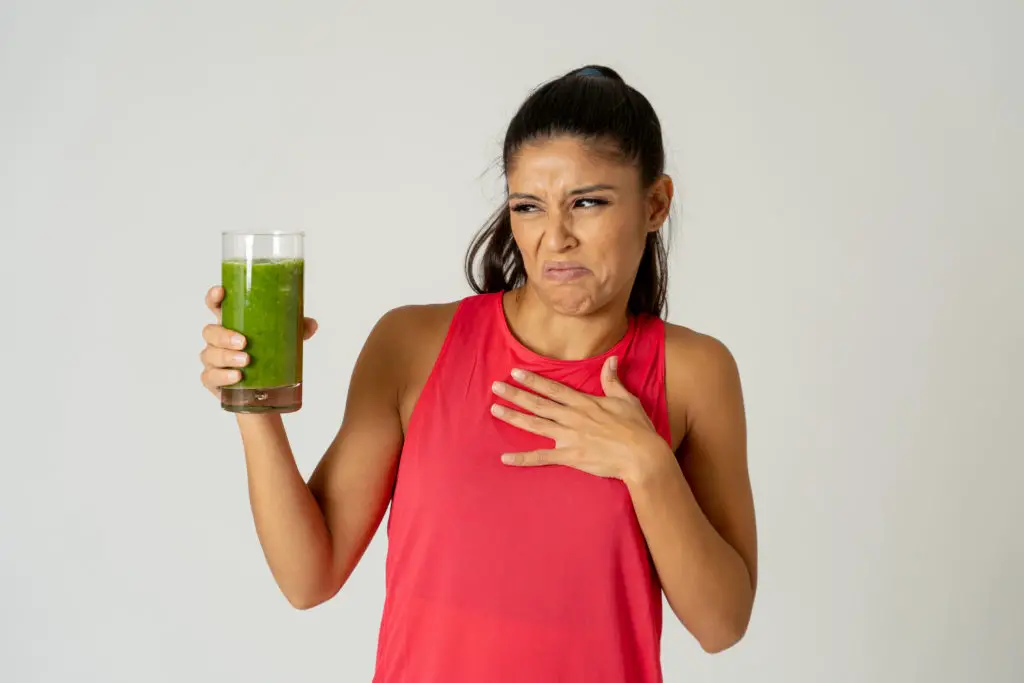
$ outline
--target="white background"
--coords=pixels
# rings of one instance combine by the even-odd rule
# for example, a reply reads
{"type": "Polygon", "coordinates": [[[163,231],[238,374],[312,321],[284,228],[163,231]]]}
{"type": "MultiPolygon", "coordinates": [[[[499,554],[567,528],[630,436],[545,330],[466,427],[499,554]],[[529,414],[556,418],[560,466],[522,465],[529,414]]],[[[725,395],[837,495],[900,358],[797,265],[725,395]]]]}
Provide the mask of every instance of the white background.
{"type": "Polygon", "coordinates": [[[271,580],[253,530],[235,423],[198,384],[204,293],[218,278],[220,229],[307,230],[308,311],[322,327],[307,349],[306,407],[286,420],[301,469],[308,475],[338,427],[351,365],[373,321],[391,306],[464,297],[461,258],[471,236],[502,197],[495,162],[507,122],[531,87],[589,61],[609,64],[649,97],[662,119],[678,196],[669,319],[721,337],[737,356],[746,392],[761,555],[759,596],[747,638],[726,653],[708,657],[666,611],[664,664],[667,681],[858,682],[1024,681],[1022,442],[1024,198],[1024,6],[1018,0],[814,2],[456,2],[443,3],[6,1],[0,3],[0,219],[4,300],[0,496],[0,679],[7,681],[370,681],[382,602],[385,537],[379,535],[341,595],[311,612],[292,611],[271,580]]]}

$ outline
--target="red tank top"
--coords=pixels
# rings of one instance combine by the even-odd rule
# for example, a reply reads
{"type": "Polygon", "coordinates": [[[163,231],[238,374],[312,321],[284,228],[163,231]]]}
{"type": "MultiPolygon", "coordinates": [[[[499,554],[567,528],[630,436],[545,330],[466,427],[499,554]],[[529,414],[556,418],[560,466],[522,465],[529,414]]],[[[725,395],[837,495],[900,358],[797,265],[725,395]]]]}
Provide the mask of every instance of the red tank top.
{"type": "Polygon", "coordinates": [[[618,355],[620,379],[640,400],[662,438],[670,439],[664,380],[664,326],[653,316],[632,317],[626,335],[606,354],[579,361],[554,360],[535,354],[515,339],[505,320],[501,293],[472,296],[460,302],[440,352],[412,414],[400,460],[387,529],[386,595],[377,654],[374,683],[653,683],[662,681],[660,654],[662,618],[661,589],[625,484],[565,467],[513,468],[500,463],[501,453],[551,447],[550,440],[513,428],[490,415],[493,381],[513,382],[508,373],[515,367],[527,369],[587,393],[601,396],[600,369],[609,355],[618,355]]]}

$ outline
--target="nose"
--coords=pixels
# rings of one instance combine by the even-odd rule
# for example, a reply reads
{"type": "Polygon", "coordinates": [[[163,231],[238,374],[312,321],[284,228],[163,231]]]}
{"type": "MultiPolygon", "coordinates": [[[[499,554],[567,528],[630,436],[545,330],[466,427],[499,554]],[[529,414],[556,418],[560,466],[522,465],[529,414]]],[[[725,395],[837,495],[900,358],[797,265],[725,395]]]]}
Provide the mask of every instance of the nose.
{"type": "Polygon", "coordinates": [[[571,217],[564,212],[552,212],[544,237],[545,246],[553,253],[562,253],[579,245],[572,230],[571,217]]]}

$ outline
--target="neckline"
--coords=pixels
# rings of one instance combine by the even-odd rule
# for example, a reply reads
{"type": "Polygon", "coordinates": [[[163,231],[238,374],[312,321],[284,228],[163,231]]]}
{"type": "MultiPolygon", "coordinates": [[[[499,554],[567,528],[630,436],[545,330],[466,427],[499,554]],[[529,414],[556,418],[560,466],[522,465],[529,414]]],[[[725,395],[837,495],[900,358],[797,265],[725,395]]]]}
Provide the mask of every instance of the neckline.
{"type": "Polygon", "coordinates": [[[634,338],[637,326],[636,316],[627,314],[627,329],[621,338],[607,350],[599,354],[575,360],[562,359],[546,356],[534,351],[525,345],[513,334],[505,312],[504,299],[505,292],[497,292],[494,297],[496,314],[500,330],[506,342],[522,360],[541,365],[554,366],[575,366],[591,364],[603,364],[610,356],[618,356],[621,362],[623,353],[629,346],[634,338]]]}

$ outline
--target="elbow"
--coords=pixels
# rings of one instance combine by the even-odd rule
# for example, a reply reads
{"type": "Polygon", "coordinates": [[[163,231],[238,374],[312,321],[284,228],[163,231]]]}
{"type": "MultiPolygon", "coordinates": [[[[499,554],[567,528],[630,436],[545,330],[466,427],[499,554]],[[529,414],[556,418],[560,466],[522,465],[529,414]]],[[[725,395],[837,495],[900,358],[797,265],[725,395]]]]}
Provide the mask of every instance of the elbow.
{"type": "Polygon", "coordinates": [[[284,593],[288,602],[294,609],[302,611],[310,610],[326,601],[327,600],[311,594],[291,593],[284,593]]]}
{"type": "Polygon", "coordinates": [[[287,590],[282,589],[282,593],[290,605],[296,610],[305,611],[312,609],[326,602],[334,596],[340,589],[340,584],[336,587],[322,586],[318,587],[314,586],[298,587],[287,590]]]}
{"type": "Polygon", "coordinates": [[[742,638],[742,634],[736,635],[727,635],[714,638],[706,638],[699,641],[702,649],[709,654],[717,654],[729,649],[738,643],[742,638]]]}
{"type": "Polygon", "coordinates": [[[716,654],[729,649],[741,641],[745,634],[749,625],[750,613],[746,614],[720,618],[711,628],[707,628],[705,632],[698,635],[697,639],[702,649],[709,654],[716,654]]]}

